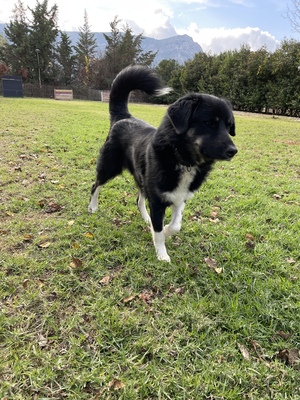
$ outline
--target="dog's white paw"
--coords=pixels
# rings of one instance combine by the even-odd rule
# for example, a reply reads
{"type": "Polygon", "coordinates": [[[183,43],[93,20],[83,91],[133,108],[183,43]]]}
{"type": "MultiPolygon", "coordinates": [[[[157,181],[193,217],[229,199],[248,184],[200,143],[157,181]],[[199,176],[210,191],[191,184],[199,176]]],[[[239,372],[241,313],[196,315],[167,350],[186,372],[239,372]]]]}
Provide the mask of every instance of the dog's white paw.
{"type": "Polygon", "coordinates": [[[90,213],[94,213],[98,210],[98,206],[97,205],[93,205],[91,202],[88,207],[88,212],[90,213]]]}
{"type": "Polygon", "coordinates": [[[166,225],[165,224],[164,229],[165,238],[167,238],[174,234],[174,233],[170,227],[170,225],[166,225]]]}
{"type": "Polygon", "coordinates": [[[168,254],[167,253],[163,255],[158,255],[158,260],[161,261],[169,262],[170,264],[171,260],[168,254]]]}
{"type": "Polygon", "coordinates": [[[143,220],[147,223],[146,224],[151,226],[151,219],[149,215],[149,214],[145,215],[144,216],[142,215],[143,220]]]}

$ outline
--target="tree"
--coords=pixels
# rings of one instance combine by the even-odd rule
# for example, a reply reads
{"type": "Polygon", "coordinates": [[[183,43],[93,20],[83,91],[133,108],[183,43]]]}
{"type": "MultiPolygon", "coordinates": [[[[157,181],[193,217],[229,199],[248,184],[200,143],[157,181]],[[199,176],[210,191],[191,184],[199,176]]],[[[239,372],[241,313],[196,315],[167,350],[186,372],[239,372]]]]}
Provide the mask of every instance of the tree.
{"type": "Polygon", "coordinates": [[[163,82],[166,86],[170,85],[170,80],[171,82],[173,72],[179,68],[179,64],[176,60],[172,59],[168,60],[162,60],[155,69],[158,75],[159,75],[163,82]]]}
{"type": "Polygon", "coordinates": [[[271,56],[272,89],[268,95],[270,104],[273,104],[273,107],[283,114],[287,113],[292,114],[295,112],[299,113],[300,107],[300,99],[299,95],[300,91],[300,76],[299,72],[300,66],[300,42],[293,40],[284,40],[281,45],[271,56]]]}
{"type": "Polygon", "coordinates": [[[194,59],[186,62],[185,67],[181,76],[181,84],[185,92],[207,91],[205,85],[203,85],[207,80],[207,73],[209,61],[209,56],[204,53],[199,53],[194,56],[194,59]]]}
{"type": "Polygon", "coordinates": [[[131,28],[126,24],[123,28],[123,33],[121,36],[121,41],[119,49],[119,53],[121,58],[121,66],[120,64],[121,69],[129,65],[139,64],[141,65],[150,66],[152,63],[157,53],[149,52],[144,53],[141,46],[143,38],[141,34],[134,36],[131,28]]]}
{"type": "Polygon", "coordinates": [[[26,69],[30,67],[30,32],[26,16],[26,9],[24,5],[21,0],[19,0],[14,7],[12,20],[9,23],[4,29],[4,32],[7,39],[3,47],[3,57],[5,57],[7,63],[10,67],[12,73],[17,74],[22,68],[26,68],[26,69]]]}
{"type": "Polygon", "coordinates": [[[173,89],[166,95],[162,97],[156,97],[152,99],[156,103],[171,103],[175,101],[182,93],[182,89],[180,81],[180,77],[182,70],[182,68],[178,62],[173,59],[168,60],[163,60],[159,63],[155,69],[156,72],[166,87],[167,86],[173,89]]]}
{"type": "Polygon", "coordinates": [[[83,27],[79,27],[79,38],[75,47],[76,56],[77,60],[77,68],[80,81],[87,85],[89,81],[89,69],[91,61],[95,58],[95,56],[97,45],[95,35],[91,32],[91,28],[88,21],[88,15],[85,9],[84,11],[84,22],[83,27]]]}
{"type": "Polygon", "coordinates": [[[31,74],[36,81],[40,71],[41,76],[41,81],[47,83],[52,82],[54,78],[54,52],[56,39],[59,31],[57,26],[58,14],[58,8],[55,3],[48,11],[48,0],[43,0],[40,4],[38,1],[34,9],[29,9],[32,14],[32,20],[30,24],[30,55],[32,66],[31,74]]]}
{"type": "Polygon", "coordinates": [[[122,36],[120,31],[118,25],[120,21],[116,15],[114,19],[110,24],[111,30],[110,35],[106,34],[103,34],[105,39],[107,43],[105,51],[105,57],[107,62],[110,78],[112,80],[122,68],[120,68],[121,59],[119,51],[121,44],[122,40],[122,36]]]}
{"type": "Polygon", "coordinates": [[[143,52],[142,47],[142,42],[143,38],[141,34],[134,36],[131,28],[127,24],[123,27],[123,31],[121,32],[118,26],[120,24],[121,20],[116,16],[110,24],[111,30],[111,34],[104,34],[107,45],[105,51],[105,55],[111,81],[123,68],[129,65],[139,64],[149,66],[151,65],[157,53],[150,52],[143,52]]]}
{"type": "Polygon", "coordinates": [[[68,33],[60,32],[61,39],[57,46],[56,51],[56,59],[58,63],[59,78],[58,80],[64,85],[70,85],[72,81],[74,73],[76,56],[73,53],[73,48],[71,40],[67,34],[68,33]]]}
{"type": "Polygon", "coordinates": [[[291,23],[292,27],[295,31],[300,32],[300,0],[292,0],[292,7],[288,6],[287,7],[287,16],[291,23]]]}

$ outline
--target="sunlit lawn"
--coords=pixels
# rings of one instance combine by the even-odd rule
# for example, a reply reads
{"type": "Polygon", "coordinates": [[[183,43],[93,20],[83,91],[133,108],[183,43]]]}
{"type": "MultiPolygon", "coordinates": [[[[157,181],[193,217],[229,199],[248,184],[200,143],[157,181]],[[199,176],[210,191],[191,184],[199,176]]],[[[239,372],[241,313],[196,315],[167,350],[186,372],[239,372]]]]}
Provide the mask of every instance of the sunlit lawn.
{"type": "MultiPolygon", "coordinates": [[[[111,182],[101,191],[99,211],[91,216],[87,212],[90,189],[95,176],[95,163],[100,145],[105,139],[109,125],[107,104],[96,102],[60,102],[52,100],[0,98],[0,299],[1,303],[0,326],[0,399],[243,399],[300,399],[299,341],[300,337],[300,259],[299,255],[300,205],[300,120],[254,115],[236,114],[238,155],[229,163],[219,163],[200,191],[187,205],[181,233],[167,241],[167,248],[172,260],[171,265],[157,261],[149,232],[136,208],[136,190],[132,178],[127,173],[111,182]]],[[[132,114],[157,126],[166,110],[163,106],[131,105],[132,114]]]]}

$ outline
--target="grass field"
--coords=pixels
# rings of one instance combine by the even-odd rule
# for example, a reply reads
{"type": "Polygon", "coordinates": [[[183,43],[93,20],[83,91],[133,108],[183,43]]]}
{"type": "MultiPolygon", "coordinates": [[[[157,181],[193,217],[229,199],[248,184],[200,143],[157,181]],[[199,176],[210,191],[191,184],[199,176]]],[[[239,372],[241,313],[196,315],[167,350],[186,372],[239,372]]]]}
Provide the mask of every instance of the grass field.
{"type": "MultiPolygon", "coordinates": [[[[99,211],[91,216],[87,212],[90,189],[95,176],[95,161],[108,129],[108,105],[96,102],[58,102],[53,100],[0,98],[0,305],[0,399],[35,399],[143,399],[202,400],[239,399],[300,399],[300,259],[299,255],[300,219],[300,120],[254,115],[236,114],[238,155],[229,163],[219,163],[204,186],[186,206],[181,233],[167,241],[172,264],[157,261],[149,232],[136,209],[136,189],[132,179],[127,173],[108,184],[101,193],[99,211]]],[[[163,106],[131,105],[131,112],[157,126],[166,110],[163,106]]]]}

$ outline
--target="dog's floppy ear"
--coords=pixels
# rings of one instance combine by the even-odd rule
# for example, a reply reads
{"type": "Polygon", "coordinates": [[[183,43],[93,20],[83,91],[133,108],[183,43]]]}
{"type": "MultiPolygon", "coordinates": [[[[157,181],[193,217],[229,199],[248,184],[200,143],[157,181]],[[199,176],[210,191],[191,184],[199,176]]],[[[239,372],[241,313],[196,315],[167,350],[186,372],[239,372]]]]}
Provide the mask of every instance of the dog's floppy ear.
{"type": "Polygon", "coordinates": [[[177,101],[171,105],[168,109],[167,114],[177,134],[184,134],[188,130],[190,118],[193,112],[196,103],[196,99],[186,98],[182,98],[177,101]]]}
{"type": "MultiPolygon", "coordinates": [[[[233,123],[231,125],[229,130],[229,134],[232,136],[235,136],[235,122],[233,118],[233,123]]],[[[227,107],[228,105],[231,111],[231,113],[233,108],[231,102],[229,100],[225,99],[223,99],[227,105],[227,107]]]]}
{"type": "Polygon", "coordinates": [[[235,136],[235,123],[234,121],[230,128],[229,133],[231,136],[235,136]]]}

